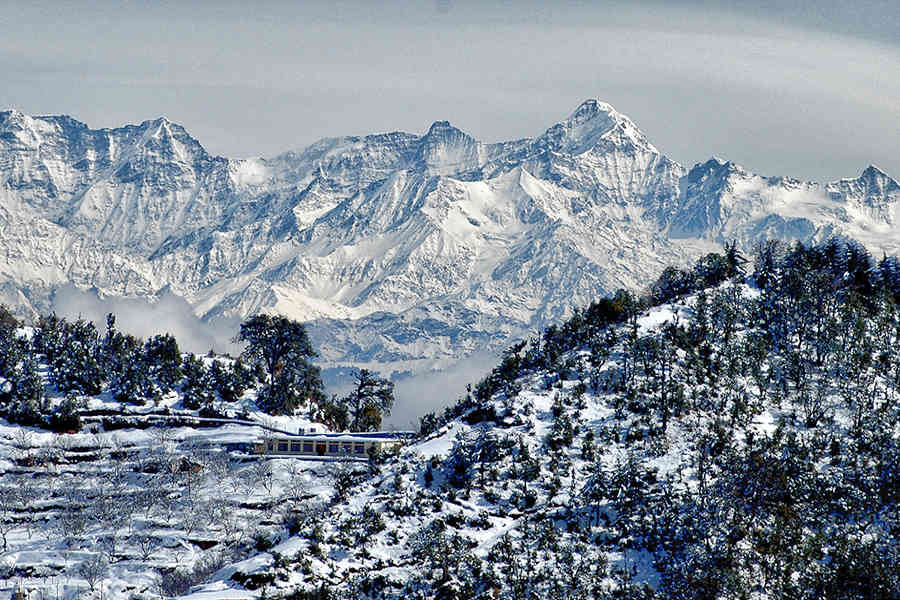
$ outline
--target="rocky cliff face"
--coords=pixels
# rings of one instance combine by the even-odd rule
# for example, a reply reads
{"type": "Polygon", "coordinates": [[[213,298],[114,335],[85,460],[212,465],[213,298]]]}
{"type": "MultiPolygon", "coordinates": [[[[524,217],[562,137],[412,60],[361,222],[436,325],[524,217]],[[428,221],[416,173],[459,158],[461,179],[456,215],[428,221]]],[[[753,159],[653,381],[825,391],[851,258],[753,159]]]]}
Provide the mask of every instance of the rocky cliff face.
{"type": "Polygon", "coordinates": [[[644,285],[670,263],[685,263],[733,238],[746,247],[765,237],[807,240],[834,234],[855,236],[876,251],[897,252],[898,183],[873,166],[857,177],[823,185],[779,177],[762,177],[716,158],[688,170],[660,153],[630,120],[605,103],[590,100],[535,138],[492,144],[482,143],[443,120],[434,123],[423,136],[401,133],[325,139],[305,149],[268,159],[233,160],[209,155],[182,127],[163,118],[115,129],[94,130],[68,117],[30,117],[14,111],[0,113],[0,299],[24,312],[46,310],[55,288],[69,283],[107,295],[153,297],[165,290],[184,297],[204,319],[245,315],[273,310],[308,323],[327,365],[368,364],[385,370],[416,371],[446,364],[476,350],[504,348],[510,336],[521,336],[616,288],[644,285]]]}

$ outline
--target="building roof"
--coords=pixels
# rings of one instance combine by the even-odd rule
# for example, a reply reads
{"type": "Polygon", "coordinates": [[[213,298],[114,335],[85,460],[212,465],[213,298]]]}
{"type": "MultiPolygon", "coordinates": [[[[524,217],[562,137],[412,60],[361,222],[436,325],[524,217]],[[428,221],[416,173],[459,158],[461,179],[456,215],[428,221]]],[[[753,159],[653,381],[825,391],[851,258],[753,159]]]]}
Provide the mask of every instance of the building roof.
{"type": "Polygon", "coordinates": [[[410,431],[401,431],[391,432],[384,431],[380,432],[357,432],[325,433],[285,434],[262,437],[263,440],[283,441],[287,440],[292,441],[303,441],[356,442],[389,441],[402,441],[414,437],[414,433],[410,431]]]}

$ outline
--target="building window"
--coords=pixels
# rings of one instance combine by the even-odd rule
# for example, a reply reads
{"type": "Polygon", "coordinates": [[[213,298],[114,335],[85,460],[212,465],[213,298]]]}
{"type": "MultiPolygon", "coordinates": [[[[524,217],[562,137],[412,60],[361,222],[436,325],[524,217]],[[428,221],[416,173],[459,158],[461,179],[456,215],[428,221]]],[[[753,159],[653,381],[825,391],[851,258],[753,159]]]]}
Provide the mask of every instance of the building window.
{"type": "Polygon", "coordinates": [[[284,452],[288,451],[288,443],[284,442],[280,442],[279,444],[278,442],[278,451],[280,452],[284,452]]]}
{"type": "Polygon", "coordinates": [[[352,444],[348,442],[345,442],[341,444],[343,454],[344,453],[350,453],[352,450],[352,444]]]}
{"type": "Polygon", "coordinates": [[[302,449],[300,443],[296,442],[292,442],[291,445],[291,451],[294,452],[298,452],[302,449]]]}
{"type": "Polygon", "coordinates": [[[313,452],[313,443],[311,442],[304,442],[303,445],[303,452],[309,452],[309,453],[313,452]]]}
{"type": "Polygon", "coordinates": [[[331,454],[337,454],[339,451],[339,444],[335,443],[330,443],[328,447],[328,452],[331,454]]]}
{"type": "Polygon", "coordinates": [[[354,450],[356,454],[364,454],[365,452],[365,445],[361,443],[356,443],[355,446],[354,450]]]}

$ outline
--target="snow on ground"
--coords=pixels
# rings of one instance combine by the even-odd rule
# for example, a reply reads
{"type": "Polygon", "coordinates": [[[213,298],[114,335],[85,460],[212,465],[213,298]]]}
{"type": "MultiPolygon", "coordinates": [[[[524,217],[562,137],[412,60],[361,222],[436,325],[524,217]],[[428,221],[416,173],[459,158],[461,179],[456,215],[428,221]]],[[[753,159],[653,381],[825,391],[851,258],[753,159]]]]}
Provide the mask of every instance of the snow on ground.
{"type": "Polygon", "coordinates": [[[666,324],[673,321],[676,317],[683,322],[685,318],[689,315],[687,306],[675,304],[665,304],[653,308],[643,315],[638,318],[638,326],[639,334],[643,335],[652,330],[657,329],[666,324]]]}
{"type": "MultiPolygon", "coordinates": [[[[89,432],[62,434],[0,422],[0,521],[18,523],[6,536],[7,547],[0,557],[0,592],[10,592],[17,586],[63,599],[96,596],[79,569],[83,563],[101,557],[109,572],[102,580],[105,598],[159,597],[159,569],[191,569],[207,560],[233,563],[230,573],[264,567],[266,555],[254,550],[255,539],[289,539],[280,521],[282,510],[323,501],[331,492],[330,477],[338,463],[249,457],[246,452],[233,452],[229,447],[246,445],[260,436],[261,428],[237,423],[192,427],[158,427],[89,432]],[[244,553],[250,558],[235,562],[244,553]]],[[[234,589],[239,586],[225,577],[199,589],[196,598],[255,598],[259,592],[234,589]]],[[[292,431],[312,425],[308,419],[285,417],[266,419],[268,425],[292,431]]],[[[151,424],[165,419],[159,416],[129,409],[133,417],[151,424]]],[[[107,398],[91,398],[90,409],[113,409],[107,398]]]]}
{"type": "Polygon", "coordinates": [[[455,421],[450,424],[439,431],[438,434],[423,441],[413,445],[404,451],[405,454],[412,453],[417,453],[426,458],[438,456],[447,456],[459,434],[465,434],[472,428],[459,421],[455,421]]]}

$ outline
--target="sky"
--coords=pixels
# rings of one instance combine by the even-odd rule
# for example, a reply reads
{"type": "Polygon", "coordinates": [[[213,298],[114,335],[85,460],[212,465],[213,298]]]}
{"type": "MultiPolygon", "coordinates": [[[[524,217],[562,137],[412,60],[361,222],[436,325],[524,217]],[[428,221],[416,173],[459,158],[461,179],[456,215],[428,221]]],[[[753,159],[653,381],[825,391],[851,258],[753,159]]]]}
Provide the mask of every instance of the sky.
{"type": "Polygon", "coordinates": [[[7,4],[0,13],[0,64],[5,80],[0,89],[0,108],[15,108],[30,114],[68,114],[94,127],[112,127],[162,116],[180,123],[212,153],[232,157],[269,156],[303,147],[322,137],[393,131],[425,132],[435,120],[446,120],[487,142],[537,136],[588,98],[600,98],[631,117],[663,153],[688,166],[714,155],[737,162],[756,172],[821,181],[856,175],[870,163],[900,178],[900,1],[893,0],[799,0],[624,2],[471,2],[458,0],[297,2],[151,2],[147,0],[90,3],[36,0],[7,4]]]}

